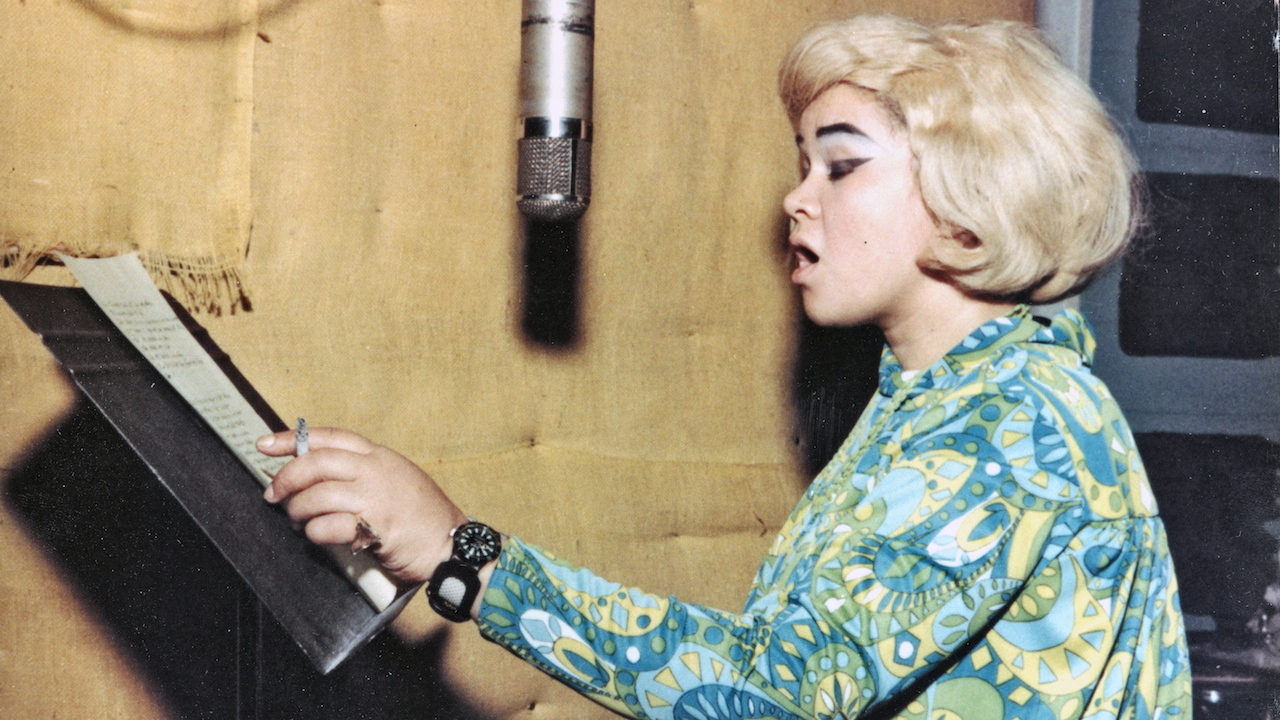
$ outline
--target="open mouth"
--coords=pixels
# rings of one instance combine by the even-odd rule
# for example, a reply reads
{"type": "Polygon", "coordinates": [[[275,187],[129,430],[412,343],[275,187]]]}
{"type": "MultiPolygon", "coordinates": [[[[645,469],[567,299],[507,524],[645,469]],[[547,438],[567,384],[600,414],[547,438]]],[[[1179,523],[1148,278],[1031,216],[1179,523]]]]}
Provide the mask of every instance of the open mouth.
{"type": "Polygon", "coordinates": [[[793,258],[793,275],[818,262],[818,256],[810,249],[801,245],[794,244],[790,247],[793,258]]]}

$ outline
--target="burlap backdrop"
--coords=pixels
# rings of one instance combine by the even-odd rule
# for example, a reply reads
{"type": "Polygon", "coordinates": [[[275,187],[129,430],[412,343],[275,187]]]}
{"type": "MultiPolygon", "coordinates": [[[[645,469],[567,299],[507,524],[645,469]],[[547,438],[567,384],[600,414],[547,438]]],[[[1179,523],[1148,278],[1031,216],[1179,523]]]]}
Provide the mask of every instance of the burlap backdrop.
{"type": "MultiPolygon", "coordinates": [[[[222,3],[8,0],[0,8],[0,234],[13,273],[28,271],[32,252],[59,245],[93,252],[136,246],[149,253],[159,282],[175,289],[210,268],[223,283],[184,294],[194,309],[222,308],[201,320],[281,415],[350,427],[399,449],[430,470],[469,513],[626,583],[729,609],[739,608],[756,562],[805,483],[795,464],[788,387],[795,309],[782,266],[783,219],[778,206],[795,175],[792,135],[774,96],[774,69],[790,41],[812,21],[870,9],[927,17],[1030,16],[1030,1],[793,2],[618,0],[597,7],[594,198],[582,230],[578,342],[553,350],[523,338],[521,229],[513,201],[519,33],[518,1],[228,0],[222,3]]],[[[0,714],[17,718],[148,718],[167,713],[142,676],[56,573],[56,563],[5,506],[0,522],[0,714]]],[[[67,410],[72,393],[38,340],[5,307],[0,314],[0,471],[10,471],[67,410]]],[[[535,705],[551,717],[601,717],[605,714],[461,628],[446,645],[445,672],[458,695],[487,715],[506,718],[535,705]]],[[[415,601],[393,630],[412,642],[439,628],[424,603],[415,601]]],[[[41,266],[29,280],[70,284],[63,269],[41,266]]]]}

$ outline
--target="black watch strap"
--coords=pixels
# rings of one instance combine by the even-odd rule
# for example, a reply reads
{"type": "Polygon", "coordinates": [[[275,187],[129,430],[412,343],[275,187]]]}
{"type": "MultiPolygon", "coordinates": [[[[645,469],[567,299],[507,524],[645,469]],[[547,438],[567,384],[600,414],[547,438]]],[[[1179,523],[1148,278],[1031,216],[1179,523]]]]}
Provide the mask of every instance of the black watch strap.
{"type": "Polygon", "coordinates": [[[464,622],[471,619],[470,611],[478,595],[481,584],[477,569],[455,559],[451,559],[440,564],[432,576],[427,587],[427,595],[431,608],[448,620],[458,623],[464,622]]]}
{"type": "Polygon", "coordinates": [[[502,547],[502,536],[495,530],[479,522],[469,521],[451,531],[453,543],[452,557],[438,566],[427,585],[426,593],[431,607],[442,616],[453,622],[464,622],[471,619],[470,612],[478,596],[481,584],[478,573],[480,568],[499,557],[502,547]]]}

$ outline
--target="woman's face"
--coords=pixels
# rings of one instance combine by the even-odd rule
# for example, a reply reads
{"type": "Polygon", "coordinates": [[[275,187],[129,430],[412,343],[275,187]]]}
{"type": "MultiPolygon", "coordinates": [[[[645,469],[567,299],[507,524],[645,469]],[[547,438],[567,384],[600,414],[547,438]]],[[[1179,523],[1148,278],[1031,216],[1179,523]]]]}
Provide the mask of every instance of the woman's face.
{"type": "Polygon", "coordinates": [[[826,91],[810,104],[799,120],[796,139],[800,156],[801,182],[784,200],[784,209],[793,222],[789,241],[793,260],[792,282],[800,287],[806,315],[818,325],[843,326],[871,323],[887,328],[917,309],[925,286],[938,281],[925,276],[916,261],[940,231],[922,202],[905,131],[897,130],[888,114],[870,92],[843,83],[826,91]]]}

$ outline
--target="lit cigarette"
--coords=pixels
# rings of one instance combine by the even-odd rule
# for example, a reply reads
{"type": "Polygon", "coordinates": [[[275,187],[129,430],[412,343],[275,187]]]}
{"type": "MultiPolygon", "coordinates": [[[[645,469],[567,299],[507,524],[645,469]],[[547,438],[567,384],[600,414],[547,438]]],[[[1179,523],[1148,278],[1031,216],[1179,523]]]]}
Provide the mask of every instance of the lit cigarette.
{"type": "Polygon", "coordinates": [[[295,447],[296,445],[295,455],[299,456],[305,454],[309,451],[309,434],[307,424],[305,418],[298,417],[297,422],[297,426],[295,436],[295,447]]]}

